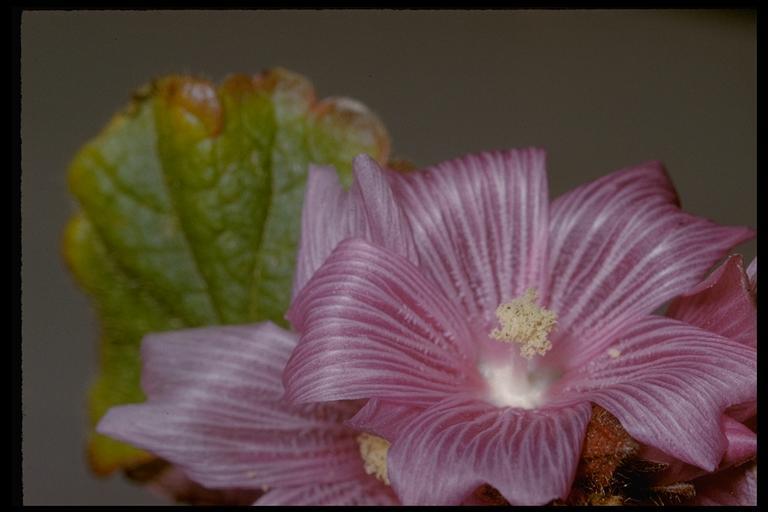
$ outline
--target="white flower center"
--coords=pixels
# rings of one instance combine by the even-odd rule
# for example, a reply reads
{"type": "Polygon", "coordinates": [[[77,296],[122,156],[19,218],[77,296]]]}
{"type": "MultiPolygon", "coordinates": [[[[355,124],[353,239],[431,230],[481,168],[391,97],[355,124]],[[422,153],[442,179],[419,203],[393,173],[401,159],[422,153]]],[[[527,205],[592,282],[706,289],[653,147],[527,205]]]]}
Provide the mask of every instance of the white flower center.
{"type": "Polygon", "coordinates": [[[504,342],[521,344],[520,352],[523,357],[530,359],[536,354],[543,355],[552,348],[548,335],[555,325],[557,317],[555,313],[536,304],[537,295],[535,288],[529,288],[523,296],[501,304],[497,308],[495,313],[501,327],[493,329],[490,334],[491,338],[504,342]]]}
{"type": "Polygon", "coordinates": [[[388,441],[380,437],[366,433],[362,433],[357,438],[361,455],[366,473],[374,476],[381,481],[388,485],[390,484],[387,471],[387,455],[390,444],[388,441]]]}
{"type": "Polygon", "coordinates": [[[556,380],[558,375],[554,372],[541,370],[531,372],[525,371],[518,365],[512,364],[503,364],[481,363],[479,369],[488,386],[489,398],[490,402],[499,407],[514,407],[526,409],[533,409],[539,407],[544,401],[546,392],[550,384],[556,380]]]}

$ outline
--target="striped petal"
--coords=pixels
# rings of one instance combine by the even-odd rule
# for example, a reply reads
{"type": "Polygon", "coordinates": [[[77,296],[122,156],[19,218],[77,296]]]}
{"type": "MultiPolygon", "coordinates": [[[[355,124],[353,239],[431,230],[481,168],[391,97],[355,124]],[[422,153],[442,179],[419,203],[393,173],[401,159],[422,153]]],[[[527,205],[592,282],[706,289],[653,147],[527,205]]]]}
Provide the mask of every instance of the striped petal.
{"type": "Polygon", "coordinates": [[[227,506],[241,506],[250,505],[264,493],[261,489],[237,489],[233,488],[221,489],[211,489],[204,487],[188,478],[180,468],[171,465],[142,485],[149,490],[160,497],[179,503],[196,506],[208,505],[227,506]]]}
{"type": "Polygon", "coordinates": [[[756,421],[757,407],[756,401],[755,400],[732,406],[726,409],[726,414],[730,417],[753,428],[756,421]]]}
{"type": "Polygon", "coordinates": [[[357,477],[347,481],[322,484],[308,484],[303,486],[283,487],[271,490],[253,504],[259,506],[303,506],[392,506],[400,504],[391,488],[372,477],[363,473],[357,477]]]}
{"type": "MultiPolygon", "coordinates": [[[[732,255],[700,284],[671,303],[667,311],[667,316],[692,324],[754,348],[758,342],[756,330],[757,316],[755,297],[751,284],[756,283],[756,259],[751,263],[752,276],[745,272],[741,255],[732,255]]],[[[720,469],[740,463],[754,454],[754,433],[740,422],[752,420],[756,414],[756,402],[751,401],[730,407],[724,419],[728,441],[728,450],[721,465],[720,469]]]]}
{"type": "Polygon", "coordinates": [[[758,485],[757,478],[757,462],[750,462],[742,466],[733,468],[697,479],[694,483],[696,490],[696,496],[691,504],[705,506],[756,506],[758,485]]]}
{"type": "Polygon", "coordinates": [[[310,482],[333,482],[345,480],[359,473],[361,465],[355,433],[341,423],[352,415],[354,408],[336,404],[297,407],[282,401],[281,371],[296,341],[296,336],[269,323],[247,326],[192,329],[147,336],[142,347],[144,365],[142,383],[149,400],[145,404],[127,405],[111,409],[98,425],[98,431],[152,452],[178,466],[193,480],[209,488],[259,488],[263,486],[301,485],[310,482]]]}
{"type": "Polygon", "coordinates": [[[756,455],[757,445],[756,434],[745,425],[727,416],[723,416],[723,428],[728,443],[727,450],[719,466],[720,470],[733,466],[740,465],[746,461],[751,459],[756,455]]]}
{"type": "Polygon", "coordinates": [[[407,404],[403,404],[387,400],[373,398],[369,400],[346,424],[356,430],[372,433],[391,442],[395,440],[398,436],[424,409],[407,404]]]}
{"type": "Polygon", "coordinates": [[[744,270],[741,256],[735,254],[729,258],[698,286],[672,301],[667,311],[667,316],[689,323],[752,347],[756,346],[757,341],[756,328],[757,314],[755,301],[752,295],[749,279],[744,270]]]}
{"type": "Polygon", "coordinates": [[[397,494],[405,505],[458,505],[479,486],[486,483],[494,487],[513,505],[540,505],[568,495],[573,480],[591,408],[588,402],[557,409],[532,411],[507,408],[501,409],[469,397],[456,397],[445,400],[426,410],[407,426],[390,448],[388,462],[390,479],[397,494]]]}
{"type": "Polygon", "coordinates": [[[489,330],[494,322],[494,311],[501,302],[522,295],[528,287],[541,288],[547,255],[548,197],[544,152],[535,149],[483,153],[449,161],[419,172],[398,175],[394,182],[398,198],[402,203],[412,227],[420,265],[439,286],[444,295],[458,301],[466,312],[489,330]]]}
{"type": "Polygon", "coordinates": [[[726,406],[755,399],[756,391],[756,357],[753,349],[701,329],[664,317],[647,317],[625,333],[619,343],[581,369],[565,375],[550,392],[564,402],[570,396],[578,400],[589,399],[613,413],[632,437],[687,463],[709,471],[717,467],[726,449],[726,440],[719,421],[726,406]]]}
{"type": "Polygon", "coordinates": [[[409,227],[388,183],[388,171],[381,169],[375,160],[366,155],[359,155],[353,162],[355,180],[347,193],[339,182],[337,171],[332,167],[310,166],[302,215],[302,228],[293,288],[294,297],[330,254],[339,242],[350,237],[364,238],[416,261],[415,251],[409,227]]]}
{"type": "MultiPolygon", "coordinates": [[[[745,425],[723,414],[722,421],[722,429],[727,441],[727,449],[715,472],[720,472],[729,468],[743,464],[755,457],[757,448],[756,434],[745,425]]],[[[667,467],[654,481],[654,485],[660,486],[687,481],[703,476],[708,473],[699,468],[684,463],[654,448],[646,448],[640,457],[646,460],[664,463],[667,467]]]]}
{"type": "Polygon", "coordinates": [[[288,399],[304,402],[381,397],[414,403],[429,403],[457,390],[478,387],[482,384],[474,364],[476,348],[462,312],[442,294],[435,284],[425,278],[413,264],[401,256],[358,239],[350,239],[339,245],[296,298],[287,316],[302,336],[284,371],[284,380],[288,399]]]}
{"type": "Polygon", "coordinates": [[[617,172],[580,187],[558,198],[552,203],[549,248],[549,308],[558,313],[558,331],[550,357],[559,359],[574,368],[598,353],[636,319],[651,312],[666,301],[696,285],[706,270],[733,246],[754,235],[748,228],[723,227],[681,211],[673,186],[661,164],[653,162],[617,172]]]}
{"type": "Polygon", "coordinates": [[[750,284],[750,289],[754,297],[758,296],[757,295],[757,258],[755,257],[747,268],[746,273],[748,277],[750,284]]]}

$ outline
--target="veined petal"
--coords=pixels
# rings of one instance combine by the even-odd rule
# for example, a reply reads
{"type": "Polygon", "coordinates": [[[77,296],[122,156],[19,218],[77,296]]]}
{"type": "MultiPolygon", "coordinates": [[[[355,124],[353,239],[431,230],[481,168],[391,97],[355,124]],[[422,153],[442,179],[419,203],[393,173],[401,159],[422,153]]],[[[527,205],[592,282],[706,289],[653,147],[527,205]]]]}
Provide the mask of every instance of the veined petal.
{"type": "Polygon", "coordinates": [[[297,406],[286,404],[282,399],[281,371],[296,341],[296,336],[268,322],[249,326],[191,329],[147,336],[142,348],[144,364],[143,386],[149,398],[145,404],[127,405],[111,409],[98,425],[98,431],[150,451],[180,467],[191,479],[209,488],[259,488],[263,485],[300,485],[309,482],[331,482],[345,479],[360,472],[361,465],[355,433],[341,424],[355,411],[344,404],[297,406]]]}
{"type": "MultiPolygon", "coordinates": [[[[750,266],[753,273],[751,278],[744,270],[741,255],[732,255],[701,283],[688,292],[672,301],[667,311],[667,316],[689,323],[752,347],[756,347],[757,340],[756,331],[757,314],[755,298],[751,284],[756,281],[756,258],[750,266]]],[[[740,422],[748,421],[756,415],[756,403],[751,401],[729,407],[726,412],[731,417],[740,422]]]]}
{"type": "Polygon", "coordinates": [[[758,296],[757,295],[757,257],[755,257],[749,265],[746,271],[750,284],[750,289],[754,297],[758,296]]]}
{"type": "Polygon", "coordinates": [[[721,415],[726,406],[751,400],[756,396],[756,355],[753,349],[707,331],[665,317],[646,317],[625,333],[619,343],[581,369],[565,375],[550,392],[563,401],[570,395],[577,400],[588,399],[601,406],[617,417],[629,434],[638,441],[657,448],[685,462],[709,471],[716,469],[726,449],[726,439],[720,427],[721,415]]]}
{"type": "MultiPolygon", "coordinates": [[[[755,457],[757,448],[756,434],[743,424],[724,414],[722,420],[722,428],[727,440],[727,449],[718,466],[717,473],[731,467],[740,465],[755,457]]],[[[665,463],[669,466],[654,481],[654,485],[662,486],[694,479],[706,474],[702,469],[684,463],[655,448],[647,447],[640,457],[646,460],[665,463]]]]}
{"type": "Polygon", "coordinates": [[[421,275],[418,269],[405,258],[360,239],[350,239],[339,245],[296,298],[287,316],[302,336],[284,371],[284,380],[288,399],[303,402],[379,397],[419,403],[429,403],[457,390],[478,387],[482,384],[474,363],[477,348],[462,313],[455,304],[443,296],[435,284],[421,275]]]}
{"type": "Polygon", "coordinates": [[[395,402],[388,400],[372,398],[351,418],[345,423],[356,430],[370,432],[391,442],[395,440],[402,431],[422,412],[425,408],[395,402]]]}
{"type": "Polygon", "coordinates": [[[391,488],[368,475],[361,473],[358,477],[346,481],[321,484],[309,484],[301,486],[277,488],[269,491],[253,504],[259,506],[275,506],[279,505],[298,506],[302,505],[325,506],[391,506],[398,505],[399,501],[391,488]]]}
{"type": "Polygon", "coordinates": [[[731,406],[726,409],[726,414],[732,418],[742,423],[744,423],[754,427],[754,422],[756,421],[757,407],[756,401],[752,400],[747,402],[731,406]]]}
{"type": "Polygon", "coordinates": [[[755,348],[757,342],[756,329],[757,314],[755,302],[751,292],[749,279],[744,270],[741,256],[735,254],[729,258],[698,286],[672,301],[667,311],[667,316],[689,323],[755,348]]]}
{"type": "Polygon", "coordinates": [[[447,399],[426,410],[405,428],[390,448],[388,462],[390,479],[397,494],[405,505],[441,505],[459,504],[480,485],[487,483],[494,487],[513,505],[540,505],[567,495],[573,480],[591,408],[587,402],[557,409],[529,410],[505,408],[501,409],[466,396],[447,399]]]}
{"type": "Polygon", "coordinates": [[[212,384],[225,383],[236,388],[240,383],[252,380],[251,385],[258,386],[261,394],[274,395],[281,392],[280,373],[298,340],[297,336],[269,322],[259,324],[185,329],[148,335],[144,338],[141,349],[142,365],[142,388],[150,399],[160,399],[190,392],[189,383],[197,383],[196,387],[205,388],[208,383],[201,380],[208,379],[212,384]],[[252,365],[241,364],[239,360],[248,360],[252,365]]]}
{"type": "Polygon", "coordinates": [[[669,299],[693,287],[709,267],[733,246],[754,236],[748,228],[721,226],[681,211],[673,186],[661,164],[652,162],[616,172],[567,193],[554,201],[551,209],[548,308],[558,313],[558,335],[553,341],[554,347],[550,355],[576,367],[602,349],[636,318],[649,313],[669,299]]]}
{"type": "Polygon", "coordinates": [[[548,197],[544,151],[535,149],[482,153],[448,161],[422,171],[396,176],[393,182],[413,231],[420,265],[438,285],[445,295],[460,303],[471,318],[477,318],[488,330],[495,323],[494,311],[501,302],[522,295],[528,287],[541,288],[547,255],[548,197]]]}
{"type": "Polygon", "coordinates": [[[399,204],[395,199],[387,178],[388,171],[382,169],[375,160],[366,155],[359,155],[353,162],[355,179],[348,193],[344,191],[339,181],[337,171],[333,167],[310,166],[302,217],[302,229],[293,289],[294,297],[330,254],[337,244],[346,238],[357,237],[366,239],[416,261],[415,250],[409,227],[399,204]]]}
{"type": "Polygon", "coordinates": [[[756,434],[745,425],[727,416],[723,416],[723,427],[728,443],[728,448],[718,468],[723,469],[733,466],[739,465],[752,458],[756,455],[757,445],[756,434]]]}
{"type": "Polygon", "coordinates": [[[728,506],[757,506],[757,462],[751,462],[744,465],[703,477],[695,481],[696,496],[691,504],[709,506],[719,505],[728,506]]]}
{"type": "Polygon", "coordinates": [[[195,506],[206,505],[229,506],[243,506],[251,504],[263,494],[262,489],[236,489],[232,488],[222,489],[211,489],[204,487],[188,478],[181,469],[176,466],[171,465],[143,485],[153,493],[163,498],[172,500],[176,502],[195,506]]]}

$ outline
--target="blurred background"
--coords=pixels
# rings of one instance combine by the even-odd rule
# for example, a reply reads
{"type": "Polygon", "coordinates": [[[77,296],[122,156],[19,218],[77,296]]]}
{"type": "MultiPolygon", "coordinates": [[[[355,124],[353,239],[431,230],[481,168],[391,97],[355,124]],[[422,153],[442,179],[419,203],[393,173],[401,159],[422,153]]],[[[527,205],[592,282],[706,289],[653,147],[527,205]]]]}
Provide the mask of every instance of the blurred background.
{"type": "MultiPolygon", "coordinates": [[[[26,11],[22,17],[22,228],[23,472],[24,504],[160,504],[166,502],[118,476],[100,480],[89,473],[83,451],[86,427],[85,393],[96,371],[98,324],[89,304],[64,267],[60,251],[61,231],[76,207],[67,190],[65,169],[78,148],[101,130],[112,115],[129,101],[132,91],[159,74],[188,73],[218,81],[233,72],[253,73],[278,65],[306,75],[315,85],[318,97],[341,95],[359,99],[379,115],[391,134],[394,155],[422,166],[479,150],[535,145],[547,149],[552,196],[619,168],[655,158],[667,165],[686,210],[724,224],[756,225],[756,39],[754,11],[595,10],[431,11],[323,11],[26,11]]],[[[748,262],[756,254],[754,241],[739,247],[748,262]]]]}

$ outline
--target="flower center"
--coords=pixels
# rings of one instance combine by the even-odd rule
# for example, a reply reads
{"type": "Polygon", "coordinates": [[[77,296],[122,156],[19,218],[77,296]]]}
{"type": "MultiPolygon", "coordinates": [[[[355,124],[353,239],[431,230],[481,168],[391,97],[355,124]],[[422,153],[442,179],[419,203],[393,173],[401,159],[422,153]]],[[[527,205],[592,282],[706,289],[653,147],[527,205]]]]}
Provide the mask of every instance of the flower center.
{"type": "Polygon", "coordinates": [[[384,439],[380,437],[366,433],[362,433],[357,438],[361,455],[366,473],[374,476],[379,480],[388,485],[390,484],[387,471],[387,455],[390,443],[384,439]]]}
{"type": "Polygon", "coordinates": [[[499,407],[513,407],[525,409],[534,409],[544,404],[547,391],[552,383],[558,379],[560,375],[557,371],[550,369],[541,369],[530,372],[523,370],[517,365],[486,361],[480,364],[479,369],[488,386],[488,393],[486,397],[490,402],[499,407]]]}
{"type": "Polygon", "coordinates": [[[523,296],[501,304],[497,308],[495,313],[501,327],[491,330],[490,337],[499,341],[510,343],[517,343],[521,345],[520,352],[523,357],[530,359],[536,354],[543,355],[552,348],[548,335],[555,325],[557,317],[555,313],[536,304],[537,295],[535,288],[529,288],[523,296]]]}

